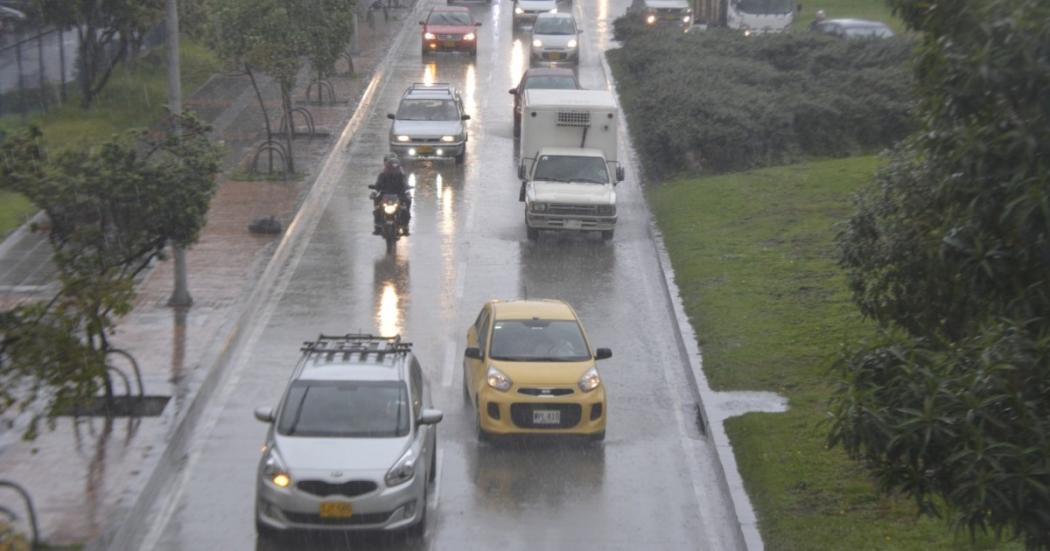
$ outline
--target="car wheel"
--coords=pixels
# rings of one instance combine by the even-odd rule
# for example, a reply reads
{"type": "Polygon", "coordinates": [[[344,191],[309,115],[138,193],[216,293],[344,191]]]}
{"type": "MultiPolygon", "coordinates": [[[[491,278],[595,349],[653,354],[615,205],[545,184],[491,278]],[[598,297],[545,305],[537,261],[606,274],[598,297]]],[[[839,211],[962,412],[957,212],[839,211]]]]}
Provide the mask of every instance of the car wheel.
{"type": "Polygon", "coordinates": [[[601,237],[603,241],[609,241],[613,239],[614,235],[614,230],[604,230],[606,231],[601,231],[601,237]]]}
{"type": "Polygon", "coordinates": [[[606,432],[605,430],[600,431],[600,432],[589,435],[589,440],[596,443],[604,441],[606,432]]]}
{"type": "Polygon", "coordinates": [[[514,117],[513,132],[513,137],[520,137],[521,127],[521,123],[520,118],[516,113],[514,117]]]}
{"type": "Polygon", "coordinates": [[[476,414],[476,432],[477,438],[479,442],[487,442],[491,440],[491,438],[489,434],[482,429],[481,424],[480,401],[477,408],[475,408],[476,414]]]}
{"type": "Polygon", "coordinates": [[[472,50],[471,49],[470,56],[476,58],[477,56],[477,50],[476,48],[472,50]]]}
{"type": "Polygon", "coordinates": [[[463,372],[463,378],[462,389],[464,401],[466,403],[471,403],[471,397],[467,380],[468,375],[466,367],[464,365],[463,372]]]}
{"type": "Polygon", "coordinates": [[[431,456],[428,475],[428,482],[433,483],[436,479],[437,434],[437,430],[435,426],[433,429],[434,433],[434,444],[431,456]]]}
{"type": "Polygon", "coordinates": [[[426,525],[427,510],[428,492],[425,484],[422,502],[422,509],[419,521],[415,524],[409,527],[406,531],[409,537],[422,539],[425,535],[426,525]]]}
{"type": "Polygon", "coordinates": [[[534,228],[528,227],[527,225],[526,229],[527,239],[531,241],[536,241],[539,237],[539,230],[534,228]]]}
{"type": "Polygon", "coordinates": [[[455,164],[460,165],[464,163],[465,156],[465,152],[455,156],[455,164]]]}
{"type": "Polygon", "coordinates": [[[281,530],[274,528],[260,520],[256,513],[255,524],[257,538],[261,541],[269,541],[278,539],[283,533],[281,530]]]}

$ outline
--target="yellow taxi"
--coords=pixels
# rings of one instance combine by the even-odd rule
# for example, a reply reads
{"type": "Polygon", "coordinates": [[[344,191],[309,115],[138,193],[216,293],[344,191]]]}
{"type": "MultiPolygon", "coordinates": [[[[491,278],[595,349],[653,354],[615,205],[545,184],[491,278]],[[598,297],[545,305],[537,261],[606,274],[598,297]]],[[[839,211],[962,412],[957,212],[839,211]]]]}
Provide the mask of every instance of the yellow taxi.
{"type": "Polygon", "coordinates": [[[605,391],[595,361],[611,357],[612,351],[606,348],[592,349],[575,312],[567,303],[555,300],[526,300],[504,301],[493,300],[485,304],[475,322],[468,329],[464,361],[464,395],[475,407],[477,433],[480,439],[493,435],[524,434],[569,434],[586,435],[596,440],[604,439],[607,413],[605,391]]]}

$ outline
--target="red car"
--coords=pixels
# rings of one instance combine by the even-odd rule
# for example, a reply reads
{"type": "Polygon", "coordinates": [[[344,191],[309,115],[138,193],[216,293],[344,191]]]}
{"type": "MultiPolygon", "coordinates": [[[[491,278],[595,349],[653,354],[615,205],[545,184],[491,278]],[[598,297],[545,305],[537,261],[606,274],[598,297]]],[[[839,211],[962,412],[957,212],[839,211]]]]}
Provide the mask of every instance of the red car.
{"type": "Polygon", "coordinates": [[[430,52],[445,51],[464,51],[475,57],[477,53],[477,40],[476,29],[482,23],[474,21],[468,9],[464,7],[435,7],[430,10],[426,20],[420,22],[422,29],[422,39],[421,54],[425,56],[430,52]]]}
{"type": "Polygon", "coordinates": [[[524,74],[516,87],[509,90],[510,94],[514,96],[514,136],[518,136],[520,132],[522,99],[526,89],[581,89],[580,85],[575,72],[567,68],[530,68],[524,74]]]}

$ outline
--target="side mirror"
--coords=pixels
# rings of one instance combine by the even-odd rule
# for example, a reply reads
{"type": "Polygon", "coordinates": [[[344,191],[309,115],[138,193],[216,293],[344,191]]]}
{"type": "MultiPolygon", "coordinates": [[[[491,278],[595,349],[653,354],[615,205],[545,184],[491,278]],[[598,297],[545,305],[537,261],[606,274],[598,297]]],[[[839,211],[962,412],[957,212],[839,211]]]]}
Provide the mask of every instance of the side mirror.
{"type": "Polygon", "coordinates": [[[435,409],[424,409],[421,413],[418,423],[422,425],[433,425],[439,423],[443,418],[443,412],[435,409]]]}
{"type": "Polygon", "coordinates": [[[392,113],[388,113],[387,116],[388,119],[394,120],[396,119],[396,115],[392,113]]]}
{"type": "Polygon", "coordinates": [[[517,93],[517,89],[515,88],[513,88],[508,91],[510,95],[516,95],[517,93]]]}
{"type": "Polygon", "coordinates": [[[465,349],[464,355],[466,358],[478,360],[483,360],[483,356],[479,348],[475,347],[469,347],[465,349]]]}
{"type": "Polygon", "coordinates": [[[598,348],[595,352],[595,359],[600,360],[607,359],[612,357],[612,353],[611,349],[607,348],[598,348]]]}
{"type": "Polygon", "coordinates": [[[617,182],[622,182],[625,178],[625,172],[622,166],[618,166],[617,168],[616,166],[616,178],[617,182]]]}
{"type": "Polygon", "coordinates": [[[419,25],[425,25],[425,22],[421,20],[420,22],[419,20],[419,25]]]}
{"type": "Polygon", "coordinates": [[[465,121],[465,120],[469,120],[471,119],[470,115],[465,114],[461,116],[461,119],[465,121]]]}
{"type": "Polygon", "coordinates": [[[274,413],[272,408],[264,407],[259,407],[254,410],[254,417],[258,420],[265,423],[273,423],[275,419],[274,413]]]}

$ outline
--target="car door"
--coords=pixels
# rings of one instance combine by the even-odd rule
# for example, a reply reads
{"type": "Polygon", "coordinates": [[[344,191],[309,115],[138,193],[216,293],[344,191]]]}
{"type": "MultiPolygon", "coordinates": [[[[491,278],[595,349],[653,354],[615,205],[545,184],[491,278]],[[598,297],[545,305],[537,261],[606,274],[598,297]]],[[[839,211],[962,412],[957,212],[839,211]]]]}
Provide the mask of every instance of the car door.
{"type": "Polygon", "coordinates": [[[487,348],[490,323],[490,308],[487,304],[481,311],[475,322],[468,330],[466,348],[478,348],[481,352],[481,359],[470,358],[464,357],[464,376],[470,396],[473,397],[477,395],[479,383],[483,376],[484,359],[487,355],[487,348]]]}

